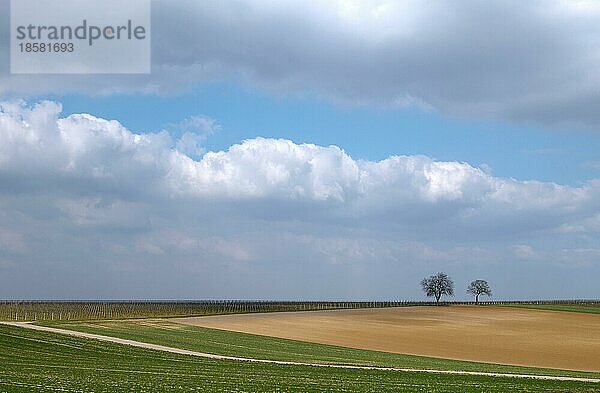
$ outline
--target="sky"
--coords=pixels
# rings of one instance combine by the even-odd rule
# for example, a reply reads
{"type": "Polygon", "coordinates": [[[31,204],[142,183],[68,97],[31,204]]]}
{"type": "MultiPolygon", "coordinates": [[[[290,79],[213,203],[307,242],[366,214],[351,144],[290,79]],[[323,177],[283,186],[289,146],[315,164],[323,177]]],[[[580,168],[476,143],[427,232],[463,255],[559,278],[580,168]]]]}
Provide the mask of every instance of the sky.
{"type": "Polygon", "coordinates": [[[315,1],[308,4],[295,1],[152,1],[152,72],[147,75],[13,75],[9,67],[9,0],[0,0],[0,299],[231,299],[394,300],[425,299],[418,284],[423,277],[442,271],[454,278],[457,300],[467,299],[466,288],[471,280],[487,279],[496,299],[600,298],[596,277],[600,272],[600,4],[592,1],[432,1],[315,1]]]}

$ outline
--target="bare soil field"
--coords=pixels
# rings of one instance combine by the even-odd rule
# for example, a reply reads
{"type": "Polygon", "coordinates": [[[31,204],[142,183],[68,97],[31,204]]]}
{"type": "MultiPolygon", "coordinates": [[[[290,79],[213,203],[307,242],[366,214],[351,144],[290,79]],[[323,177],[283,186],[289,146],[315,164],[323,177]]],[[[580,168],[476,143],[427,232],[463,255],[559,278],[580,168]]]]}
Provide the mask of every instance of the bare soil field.
{"type": "Polygon", "coordinates": [[[212,328],[356,348],[443,358],[505,364],[586,371],[600,372],[600,315],[540,310],[497,307],[454,306],[450,307],[414,307],[275,313],[243,314],[172,319],[176,322],[212,328]]]}

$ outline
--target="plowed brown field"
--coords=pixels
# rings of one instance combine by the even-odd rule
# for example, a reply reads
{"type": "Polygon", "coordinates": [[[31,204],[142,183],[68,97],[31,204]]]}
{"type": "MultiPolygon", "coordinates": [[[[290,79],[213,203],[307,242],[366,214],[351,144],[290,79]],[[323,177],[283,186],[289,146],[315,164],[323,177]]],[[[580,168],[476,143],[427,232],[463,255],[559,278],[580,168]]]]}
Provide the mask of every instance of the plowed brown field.
{"type": "Polygon", "coordinates": [[[600,314],[590,314],[497,307],[454,306],[450,307],[414,307],[277,313],[243,314],[174,319],[178,322],[206,327],[364,349],[484,362],[588,371],[600,372],[600,314]]]}

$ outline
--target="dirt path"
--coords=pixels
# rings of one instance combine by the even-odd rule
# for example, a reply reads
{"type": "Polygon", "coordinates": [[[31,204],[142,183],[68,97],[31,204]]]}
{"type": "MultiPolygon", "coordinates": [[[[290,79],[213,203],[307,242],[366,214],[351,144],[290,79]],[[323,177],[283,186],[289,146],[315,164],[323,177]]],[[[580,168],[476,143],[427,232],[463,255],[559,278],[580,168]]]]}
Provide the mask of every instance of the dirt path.
{"type": "Polygon", "coordinates": [[[212,328],[363,349],[450,359],[534,367],[596,372],[600,372],[600,314],[592,314],[498,307],[453,306],[449,307],[414,307],[277,313],[243,314],[173,319],[177,322],[212,328]]]}
{"type": "Polygon", "coordinates": [[[42,326],[33,325],[29,323],[9,322],[0,322],[0,324],[4,324],[41,331],[62,334],[83,338],[93,339],[136,347],[185,355],[213,359],[275,364],[280,365],[305,366],[350,369],[391,371],[398,372],[413,372],[443,374],[488,376],[495,377],[518,378],[526,378],[546,380],[590,382],[596,383],[600,383],[600,379],[590,378],[568,377],[537,375],[513,374],[481,372],[442,370],[416,369],[406,368],[359,366],[332,364],[297,362],[247,358],[219,355],[199,352],[153,344],[107,336],[42,326]]]}

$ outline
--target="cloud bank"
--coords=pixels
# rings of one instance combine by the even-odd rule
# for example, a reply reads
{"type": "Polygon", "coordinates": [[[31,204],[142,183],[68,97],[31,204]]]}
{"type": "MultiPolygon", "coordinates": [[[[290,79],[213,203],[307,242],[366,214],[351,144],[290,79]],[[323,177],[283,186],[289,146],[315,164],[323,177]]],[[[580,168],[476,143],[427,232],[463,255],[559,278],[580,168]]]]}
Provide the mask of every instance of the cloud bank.
{"type": "MultiPolygon", "coordinates": [[[[61,104],[46,101],[37,104],[5,103],[0,106],[0,265],[3,270],[0,298],[20,293],[10,284],[26,274],[34,280],[40,294],[68,295],[79,290],[92,296],[154,296],[175,283],[180,290],[176,296],[273,297],[351,297],[355,293],[383,297],[397,294],[395,286],[375,284],[393,271],[407,279],[400,295],[417,296],[418,288],[409,284],[431,269],[444,269],[466,277],[476,273],[497,274],[508,289],[518,269],[532,270],[528,274],[555,271],[557,281],[567,269],[579,268],[575,275],[600,271],[600,181],[591,181],[579,187],[495,177],[466,163],[436,161],[424,156],[393,156],[377,162],[352,158],[339,147],[295,143],[289,140],[257,138],[246,140],[223,151],[210,151],[197,158],[186,155],[168,133],[134,134],[118,122],[80,113],[61,118],[61,104]],[[341,274],[347,278],[330,285],[320,282],[341,274]],[[198,276],[202,286],[176,281],[198,276]],[[51,282],[43,280],[44,276],[65,274],[51,282]]],[[[573,283],[564,288],[565,293],[589,296],[584,286],[573,283]]]]}
{"type": "MultiPolygon", "coordinates": [[[[0,76],[0,94],[31,94],[62,91],[108,94],[131,91],[164,94],[181,91],[207,81],[235,81],[276,94],[315,95],[340,103],[422,108],[453,115],[530,122],[547,125],[563,124],[598,129],[600,94],[600,61],[597,55],[600,49],[600,6],[595,1],[533,1],[525,2],[503,1],[491,2],[463,1],[426,3],[418,1],[318,1],[310,2],[235,1],[205,2],[180,0],[153,2],[153,71],[151,76],[10,76],[7,68],[0,76]]],[[[8,11],[8,0],[3,0],[0,7],[8,11]]],[[[7,45],[8,39],[0,39],[0,45],[7,45]]]]}

